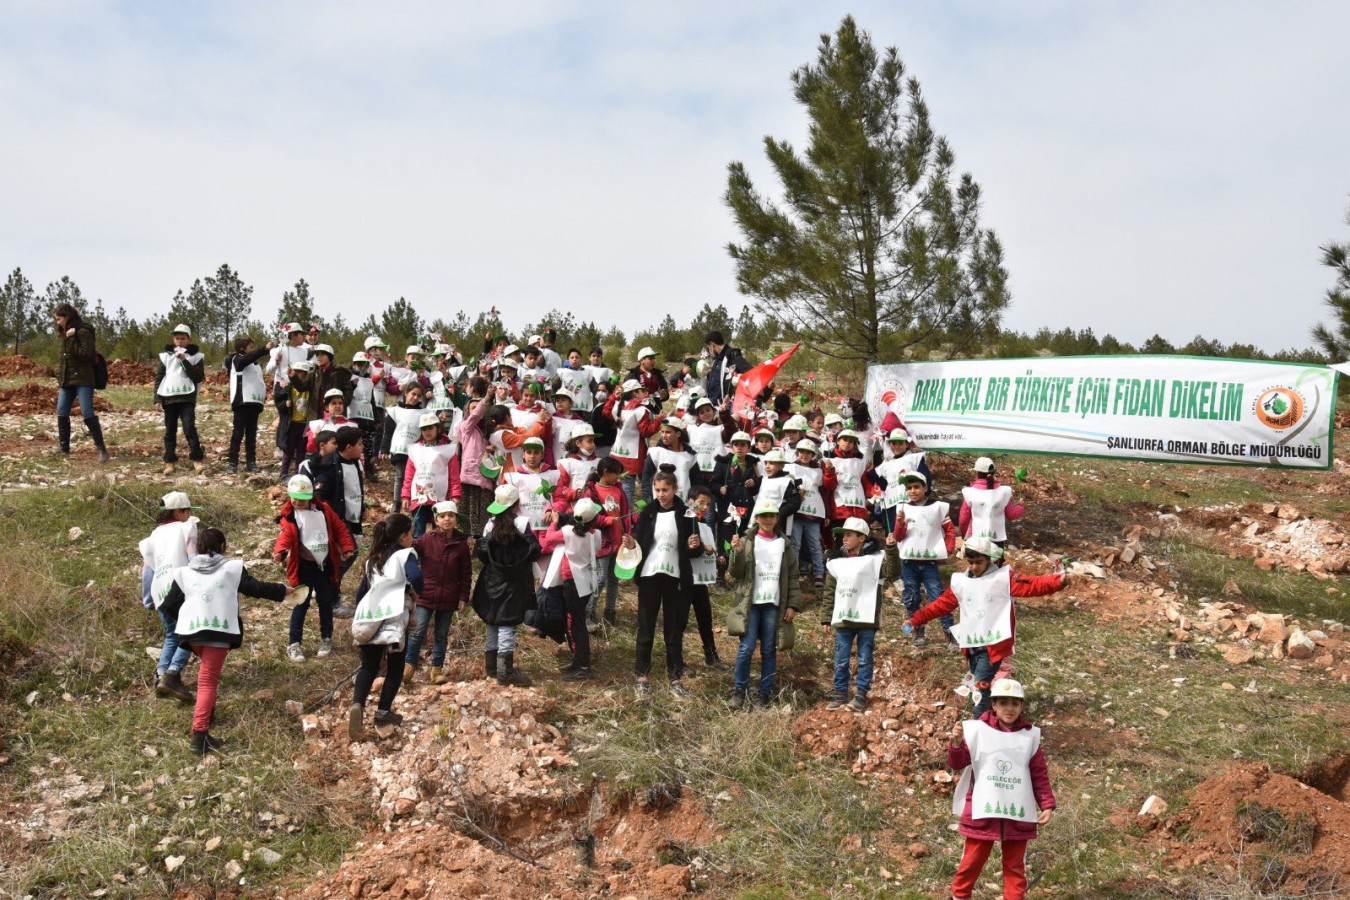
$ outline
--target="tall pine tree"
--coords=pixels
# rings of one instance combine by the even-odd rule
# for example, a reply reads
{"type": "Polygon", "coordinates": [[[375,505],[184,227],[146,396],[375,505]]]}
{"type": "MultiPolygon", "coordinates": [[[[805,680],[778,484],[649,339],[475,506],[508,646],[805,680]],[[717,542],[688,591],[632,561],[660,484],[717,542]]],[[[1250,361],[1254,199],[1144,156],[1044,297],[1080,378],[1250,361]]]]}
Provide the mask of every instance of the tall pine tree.
{"type": "MultiPolygon", "coordinates": [[[[1319,347],[1335,362],[1350,360],[1350,242],[1331,242],[1322,248],[1322,263],[1335,273],[1335,283],[1326,291],[1325,302],[1334,317],[1331,326],[1319,324],[1313,328],[1312,335],[1319,347]]],[[[1345,220],[1350,224],[1350,213],[1345,220]]]]}
{"type": "Polygon", "coordinates": [[[40,326],[43,313],[36,293],[31,283],[23,274],[20,267],[16,267],[0,289],[0,337],[6,346],[12,347],[14,355],[19,353],[22,343],[34,334],[40,326]]]}

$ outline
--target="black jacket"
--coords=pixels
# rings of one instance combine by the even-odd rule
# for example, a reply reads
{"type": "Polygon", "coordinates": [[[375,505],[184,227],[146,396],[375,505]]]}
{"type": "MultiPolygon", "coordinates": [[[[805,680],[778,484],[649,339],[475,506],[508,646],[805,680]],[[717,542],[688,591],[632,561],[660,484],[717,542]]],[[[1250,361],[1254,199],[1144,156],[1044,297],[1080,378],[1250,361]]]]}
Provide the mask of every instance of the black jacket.
{"type": "MultiPolygon", "coordinates": [[[[633,532],[633,538],[641,550],[644,562],[649,556],[654,544],[654,531],[657,514],[674,510],[676,516],[677,532],[677,546],[680,552],[680,581],[682,590],[693,590],[692,560],[701,555],[702,549],[691,549],[688,545],[689,538],[696,533],[696,520],[686,514],[687,506],[676,496],[672,510],[662,510],[659,504],[654,501],[648,502],[639,514],[633,532]]],[[[637,571],[641,574],[641,565],[637,571]]]]}
{"type": "MultiPolygon", "coordinates": [[[[72,336],[61,335],[61,354],[57,370],[58,387],[94,386],[95,382],[94,372],[95,334],[93,327],[82,320],[76,320],[68,323],[68,328],[74,328],[76,333],[72,336]]],[[[82,411],[83,417],[88,418],[94,415],[94,410],[82,411]]]]}
{"type": "Polygon", "coordinates": [[[707,397],[716,404],[720,404],[722,398],[731,394],[733,376],[749,371],[752,367],[738,348],[724,345],[722,351],[712,359],[706,378],[707,397]],[[727,371],[723,373],[724,364],[727,371]]]}
{"type": "MultiPolygon", "coordinates": [[[[156,392],[155,401],[162,404],[166,403],[170,405],[188,403],[195,403],[198,397],[197,392],[183,396],[164,398],[159,396],[158,392],[160,385],[167,373],[164,363],[161,359],[157,364],[157,369],[154,383],[156,392]]],[[[187,375],[194,384],[200,385],[205,378],[204,359],[194,363],[190,363],[185,360],[181,362],[187,375]]],[[[201,352],[197,344],[188,344],[184,349],[188,355],[194,355],[201,352]]],[[[163,352],[172,353],[178,348],[173,344],[166,344],[163,352]]]]}
{"type": "Polygon", "coordinates": [[[236,409],[244,405],[242,401],[242,373],[244,369],[268,355],[270,351],[266,347],[246,353],[234,353],[226,358],[225,365],[234,388],[233,393],[234,398],[231,403],[231,407],[236,409]]]}
{"type": "Polygon", "coordinates": [[[321,500],[329,506],[354,534],[362,534],[359,511],[349,511],[345,509],[345,473],[344,464],[351,465],[355,468],[360,489],[360,496],[364,502],[364,477],[362,462],[359,458],[351,462],[343,461],[336,450],[323,457],[315,468],[314,482],[315,498],[321,500]],[[348,515],[348,511],[357,515],[357,521],[352,521],[348,515]]]}
{"type": "Polygon", "coordinates": [[[478,539],[476,555],[483,565],[473,589],[472,605],[475,611],[486,624],[493,626],[512,626],[522,624],[526,611],[535,608],[536,602],[533,563],[539,559],[541,552],[537,537],[527,528],[523,535],[519,535],[508,544],[497,543],[486,537],[478,539]]]}
{"type": "MultiPolygon", "coordinates": [[[[240,595],[281,602],[287,590],[287,585],[283,583],[261,581],[253,577],[245,569],[237,590],[240,595]]],[[[225,644],[234,650],[242,645],[244,625],[241,612],[238,635],[216,631],[199,631],[184,638],[184,643],[189,646],[201,644],[225,644]]],[[[171,586],[169,592],[159,609],[171,617],[176,617],[186,597],[176,580],[171,586]]]]}

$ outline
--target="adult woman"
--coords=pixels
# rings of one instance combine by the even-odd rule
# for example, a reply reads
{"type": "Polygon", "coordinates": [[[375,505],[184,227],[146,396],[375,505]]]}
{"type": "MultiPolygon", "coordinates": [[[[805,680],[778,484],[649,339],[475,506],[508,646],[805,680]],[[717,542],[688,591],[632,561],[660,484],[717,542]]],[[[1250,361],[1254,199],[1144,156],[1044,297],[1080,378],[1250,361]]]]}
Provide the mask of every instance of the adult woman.
{"type": "Polygon", "coordinates": [[[97,450],[100,463],[108,461],[109,457],[105,444],[100,422],[93,406],[94,382],[95,333],[93,328],[83,320],[74,306],[63,302],[54,307],[53,317],[56,330],[61,339],[61,354],[57,372],[59,390],[57,408],[59,446],[61,454],[68,456],[70,452],[71,430],[70,416],[72,403],[77,397],[84,421],[97,450]]]}

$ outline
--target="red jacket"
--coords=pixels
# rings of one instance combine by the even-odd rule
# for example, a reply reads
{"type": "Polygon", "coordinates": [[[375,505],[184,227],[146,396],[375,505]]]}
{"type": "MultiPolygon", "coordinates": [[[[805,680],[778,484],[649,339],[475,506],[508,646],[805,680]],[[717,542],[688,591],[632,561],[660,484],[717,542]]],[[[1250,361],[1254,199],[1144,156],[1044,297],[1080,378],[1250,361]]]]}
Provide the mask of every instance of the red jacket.
{"type": "Polygon", "coordinates": [[[879,428],[879,432],[883,440],[888,439],[890,432],[897,428],[905,428],[903,421],[894,411],[888,410],[881,422],[879,428]]]}
{"type": "MultiPolygon", "coordinates": [[[[447,461],[449,474],[448,495],[445,499],[461,500],[462,492],[460,473],[461,465],[460,455],[458,452],[447,461]]],[[[401,488],[401,499],[413,509],[429,504],[424,502],[412,503],[411,494],[411,485],[416,473],[416,467],[409,453],[401,488]]],[[[442,445],[451,443],[448,437],[442,435],[437,443],[442,445]]]]}
{"type": "MultiPolygon", "coordinates": [[[[973,784],[967,793],[959,827],[959,834],[978,840],[1023,841],[1034,839],[1037,835],[1036,823],[997,817],[974,819],[972,815],[973,784]]],[[[1028,763],[1033,791],[1039,810],[1054,809],[1056,804],[1048,773],[1048,769],[1042,748],[1038,747],[1028,763]]],[[[959,746],[948,745],[948,766],[956,771],[970,766],[970,750],[964,743],[959,746]]],[[[1011,732],[1029,729],[1032,725],[1021,717],[1010,727],[1003,727],[993,710],[987,710],[978,720],[1000,731],[1011,732]]]]}
{"type": "MultiPolygon", "coordinates": [[[[971,536],[972,520],[969,506],[963,498],[959,514],[959,531],[963,538],[971,536]]],[[[1004,511],[1005,520],[1010,522],[1021,517],[1024,512],[1024,503],[1010,501],[1004,511]]],[[[984,477],[978,477],[971,482],[969,486],[982,489],[986,487],[986,481],[984,477]]],[[[994,478],[994,487],[998,488],[999,484],[998,480],[994,478]]]]}
{"type": "MultiPolygon", "coordinates": [[[[276,519],[281,527],[273,549],[274,560],[281,561],[284,555],[287,582],[292,587],[300,585],[299,568],[301,557],[299,530],[296,522],[292,503],[288,498],[276,519]]],[[[341,583],[342,571],[338,558],[356,553],[355,545],[345,524],[329,506],[321,501],[313,500],[311,504],[312,509],[323,512],[329,536],[329,553],[322,568],[336,586],[341,583]]]]}
{"type": "MultiPolygon", "coordinates": [[[[1022,575],[1013,571],[1010,580],[1011,597],[1024,598],[1049,595],[1063,589],[1064,579],[1061,574],[1039,575],[1022,575]]],[[[959,600],[949,586],[939,598],[928,604],[910,616],[911,623],[916,628],[957,609],[959,600]]],[[[1014,636],[988,647],[990,662],[998,662],[1012,654],[1015,637],[1015,609],[1010,613],[1014,636]]],[[[962,650],[963,654],[968,655],[968,651],[962,650]]]]}
{"type": "Polygon", "coordinates": [[[632,525],[628,500],[620,484],[607,486],[596,481],[585,486],[581,496],[589,497],[605,510],[607,500],[616,508],[613,514],[607,511],[603,515],[601,548],[597,551],[597,557],[602,559],[617,553],[624,534],[631,530],[632,525]]]}
{"type": "Polygon", "coordinates": [[[416,605],[434,610],[456,610],[464,607],[470,600],[472,563],[468,539],[457,531],[447,534],[436,528],[427,531],[414,541],[423,578],[423,588],[416,605]]]}
{"type": "MultiPolygon", "coordinates": [[[[834,493],[838,486],[838,476],[832,466],[825,466],[822,461],[823,473],[821,491],[828,512],[832,521],[841,522],[850,517],[857,517],[866,520],[870,517],[868,510],[863,507],[835,505],[834,493]]],[[[873,470],[870,465],[862,474],[860,479],[865,497],[873,492],[874,480],[872,476],[873,470]]],[[[854,456],[848,458],[863,458],[863,454],[859,452],[854,456]]],[[[827,461],[837,457],[826,457],[827,461]]]]}
{"type": "MultiPolygon", "coordinates": [[[[648,414],[638,424],[639,439],[637,455],[633,458],[623,457],[616,457],[628,475],[640,476],[646,461],[648,447],[647,441],[660,430],[662,420],[659,414],[651,412],[649,407],[648,414]]],[[[613,413],[615,401],[621,396],[616,390],[608,399],[603,409],[603,415],[615,421],[616,427],[621,428],[621,423],[613,413]]],[[[638,400],[631,400],[623,405],[623,410],[630,410],[643,405],[638,400]]]]}
{"type": "MultiPolygon", "coordinates": [[[[943,519],[942,524],[943,528],[945,548],[949,558],[953,555],[955,549],[956,531],[949,517],[943,519]]],[[[898,544],[903,541],[907,535],[907,524],[903,514],[898,514],[902,507],[897,510],[897,521],[893,534],[898,544]]],[[[930,498],[920,505],[928,505],[936,501],[930,498]]]]}
{"type": "MultiPolygon", "coordinates": [[[[323,420],[325,424],[321,430],[332,430],[336,432],[339,428],[344,426],[359,427],[357,423],[340,414],[337,418],[329,419],[326,415],[323,420]]],[[[307,427],[307,453],[315,453],[318,448],[317,439],[318,433],[307,427]]]]}

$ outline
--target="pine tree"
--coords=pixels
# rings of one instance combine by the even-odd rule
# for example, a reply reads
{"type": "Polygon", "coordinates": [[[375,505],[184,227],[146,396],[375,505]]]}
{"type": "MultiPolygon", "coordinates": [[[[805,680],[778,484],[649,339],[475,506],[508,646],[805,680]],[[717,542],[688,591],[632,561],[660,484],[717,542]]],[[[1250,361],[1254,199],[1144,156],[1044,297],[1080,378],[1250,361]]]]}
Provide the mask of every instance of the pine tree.
{"type": "Polygon", "coordinates": [[[204,318],[199,319],[200,327],[206,335],[228,348],[231,337],[239,332],[248,320],[251,310],[253,287],[244,283],[228,264],[221,264],[213,275],[205,280],[203,299],[205,303],[204,318]]]}
{"type": "Polygon", "coordinates": [[[411,344],[423,332],[423,323],[414,306],[402,296],[383,311],[380,321],[380,333],[385,341],[395,348],[411,344]]]}
{"type": "Polygon", "coordinates": [[[985,808],[985,812],[992,814],[993,810],[990,803],[986,800],[985,808]]]}
{"type": "Polygon", "coordinates": [[[292,290],[283,293],[281,305],[277,314],[279,326],[294,322],[300,324],[307,330],[309,326],[317,324],[322,328],[324,324],[315,311],[313,298],[308,284],[305,279],[299,278],[292,290]]]}
{"type": "Polygon", "coordinates": [[[38,297],[31,283],[23,274],[20,268],[16,267],[0,289],[0,337],[6,346],[12,346],[14,355],[19,353],[22,343],[37,332],[42,317],[38,297]]]}
{"type": "MultiPolygon", "coordinates": [[[[1330,327],[1320,324],[1313,328],[1312,335],[1315,341],[1334,363],[1350,359],[1350,242],[1330,242],[1322,248],[1322,263],[1333,271],[1335,278],[1333,286],[1327,290],[1324,300],[1334,319],[1330,327]]],[[[1345,221],[1350,225],[1350,212],[1345,221]]]]}

